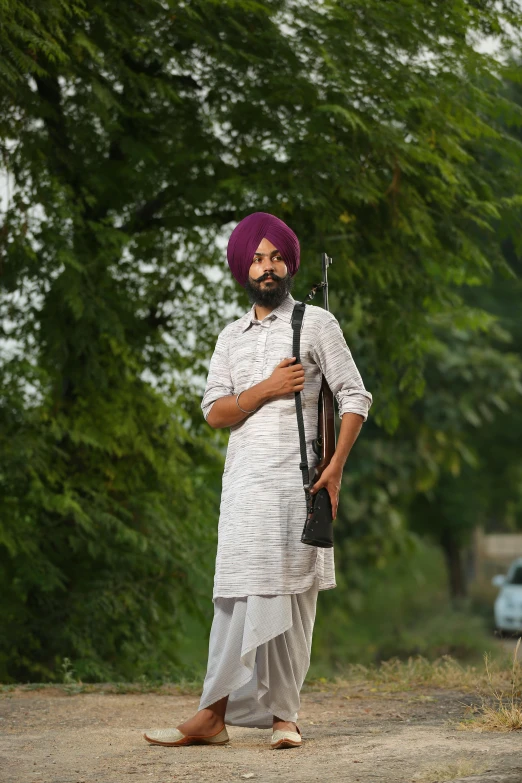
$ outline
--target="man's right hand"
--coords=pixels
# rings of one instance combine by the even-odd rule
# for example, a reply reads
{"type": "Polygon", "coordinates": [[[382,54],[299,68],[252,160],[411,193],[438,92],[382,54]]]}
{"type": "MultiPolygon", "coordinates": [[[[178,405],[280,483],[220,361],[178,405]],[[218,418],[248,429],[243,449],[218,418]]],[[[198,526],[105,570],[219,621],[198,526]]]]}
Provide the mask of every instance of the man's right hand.
{"type": "MultiPolygon", "coordinates": [[[[241,392],[240,405],[244,410],[254,412],[271,399],[294,392],[299,392],[303,390],[305,373],[302,364],[295,364],[295,356],[283,360],[278,364],[270,376],[257,384],[241,392]]],[[[220,398],[215,401],[207,417],[207,422],[214,428],[230,427],[244,420],[250,414],[239,410],[234,393],[220,398]]]]}
{"type": "Polygon", "coordinates": [[[302,364],[294,364],[296,357],[284,358],[276,367],[267,381],[270,389],[271,396],[280,396],[291,393],[299,392],[304,389],[304,380],[305,376],[302,364]]]}

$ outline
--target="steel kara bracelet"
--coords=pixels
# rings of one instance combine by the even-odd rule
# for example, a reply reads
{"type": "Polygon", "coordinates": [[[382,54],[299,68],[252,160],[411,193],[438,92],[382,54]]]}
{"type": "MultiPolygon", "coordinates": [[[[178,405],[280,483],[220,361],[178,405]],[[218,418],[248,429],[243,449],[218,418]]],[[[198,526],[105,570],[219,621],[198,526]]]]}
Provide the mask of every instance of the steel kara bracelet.
{"type": "Polygon", "coordinates": [[[258,409],[257,408],[250,411],[244,410],[239,404],[239,397],[243,390],[237,394],[235,400],[236,398],[236,403],[239,409],[243,412],[248,414],[256,411],[258,409]]]}

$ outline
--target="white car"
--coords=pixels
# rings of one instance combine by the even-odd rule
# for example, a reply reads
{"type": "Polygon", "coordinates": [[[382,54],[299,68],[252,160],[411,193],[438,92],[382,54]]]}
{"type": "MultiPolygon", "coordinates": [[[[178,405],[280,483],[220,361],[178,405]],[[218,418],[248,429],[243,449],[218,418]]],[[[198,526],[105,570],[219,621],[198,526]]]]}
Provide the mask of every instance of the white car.
{"type": "Polygon", "coordinates": [[[495,625],[498,631],[510,633],[522,632],[522,558],[518,558],[510,565],[506,575],[498,575],[492,578],[492,583],[501,589],[495,601],[494,608],[495,625]]]}

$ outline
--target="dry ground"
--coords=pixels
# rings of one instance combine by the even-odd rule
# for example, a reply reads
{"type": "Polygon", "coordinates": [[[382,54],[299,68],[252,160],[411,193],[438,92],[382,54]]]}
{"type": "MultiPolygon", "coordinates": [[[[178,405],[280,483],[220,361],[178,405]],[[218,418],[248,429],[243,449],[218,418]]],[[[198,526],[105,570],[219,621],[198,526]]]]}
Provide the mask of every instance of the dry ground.
{"type": "Polygon", "coordinates": [[[120,694],[103,691],[103,686],[90,693],[69,694],[63,687],[29,690],[19,688],[3,693],[0,699],[0,779],[2,783],[86,783],[208,781],[216,783],[246,780],[280,783],[342,782],[432,783],[450,780],[471,783],[522,783],[522,732],[482,732],[458,730],[458,723],[470,715],[465,706],[478,701],[469,692],[429,687],[385,693],[369,684],[365,687],[348,685],[303,692],[300,726],[304,737],[303,748],[275,751],[269,748],[270,731],[230,728],[230,746],[173,748],[150,746],[141,737],[145,728],[177,725],[197,708],[198,695],[184,695],[174,692],[120,694]]]}

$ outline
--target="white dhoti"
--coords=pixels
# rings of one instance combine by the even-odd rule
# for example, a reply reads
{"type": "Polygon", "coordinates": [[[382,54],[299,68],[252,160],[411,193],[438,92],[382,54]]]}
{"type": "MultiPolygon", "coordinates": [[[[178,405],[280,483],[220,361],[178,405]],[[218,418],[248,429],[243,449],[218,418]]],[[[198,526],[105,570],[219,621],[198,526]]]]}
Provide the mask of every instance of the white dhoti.
{"type": "Polygon", "coordinates": [[[244,727],[271,728],[274,715],[283,720],[296,722],[300,703],[300,693],[309,665],[318,590],[317,581],[304,593],[277,595],[252,595],[243,597],[214,599],[214,617],[210,636],[208,666],[199,708],[202,709],[229,695],[224,723],[244,727]]]}

